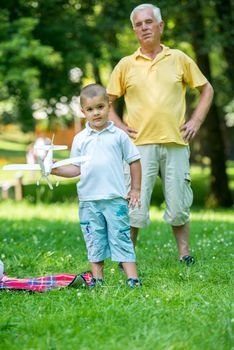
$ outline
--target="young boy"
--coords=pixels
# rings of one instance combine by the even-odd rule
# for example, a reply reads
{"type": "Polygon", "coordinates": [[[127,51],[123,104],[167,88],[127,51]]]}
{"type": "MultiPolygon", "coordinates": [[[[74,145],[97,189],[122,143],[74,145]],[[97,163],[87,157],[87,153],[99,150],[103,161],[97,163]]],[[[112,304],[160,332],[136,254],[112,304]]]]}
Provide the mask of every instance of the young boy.
{"type": "Polygon", "coordinates": [[[105,88],[97,84],[91,84],[81,89],[80,100],[82,111],[87,119],[86,128],[74,137],[71,152],[71,157],[82,156],[87,156],[91,159],[78,166],[73,164],[59,168],[53,169],[52,173],[57,176],[72,177],[80,175],[80,180],[77,187],[80,204],[79,209],[80,224],[85,240],[93,275],[91,287],[103,284],[103,274],[104,260],[109,257],[114,261],[121,263],[128,279],[127,284],[131,287],[140,286],[141,282],[138,277],[135,261],[135,254],[133,244],[130,238],[130,228],[128,212],[128,208],[140,207],[141,168],[139,152],[126,133],[115,126],[108,118],[110,103],[105,88]],[[131,190],[127,194],[124,182],[123,163],[124,159],[130,165],[131,173],[131,190]]]}

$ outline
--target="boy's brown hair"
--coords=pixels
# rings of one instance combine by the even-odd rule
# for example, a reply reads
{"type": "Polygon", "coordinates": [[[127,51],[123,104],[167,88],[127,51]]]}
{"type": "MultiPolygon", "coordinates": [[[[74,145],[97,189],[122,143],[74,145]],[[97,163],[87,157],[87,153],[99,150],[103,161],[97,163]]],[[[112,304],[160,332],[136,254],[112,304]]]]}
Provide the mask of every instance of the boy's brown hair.
{"type": "Polygon", "coordinates": [[[109,100],[109,98],[105,88],[102,85],[94,83],[92,84],[90,84],[81,89],[80,96],[80,102],[81,106],[83,105],[84,101],[84,99],[88,98],[92,98],[98,96],[103,96],[108,102],[109,100]]]}

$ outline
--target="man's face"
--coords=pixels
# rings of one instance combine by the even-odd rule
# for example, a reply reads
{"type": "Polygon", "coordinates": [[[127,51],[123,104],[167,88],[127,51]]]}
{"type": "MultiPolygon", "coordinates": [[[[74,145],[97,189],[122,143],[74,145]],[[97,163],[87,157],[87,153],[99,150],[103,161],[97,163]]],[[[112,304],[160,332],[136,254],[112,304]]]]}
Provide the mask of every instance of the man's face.
{"type": "Polygon", "coordinates": [[[160,41],[160,37],[163,30],[164,25],[163,21],[159,23],[157,21],[154,16],[153,11],[152,9],[148,8],[146,9],[137,11],[134,15],[133,20],[133,28],[138,39],[141,45],[155,43],[159,43],[160,41]]]}

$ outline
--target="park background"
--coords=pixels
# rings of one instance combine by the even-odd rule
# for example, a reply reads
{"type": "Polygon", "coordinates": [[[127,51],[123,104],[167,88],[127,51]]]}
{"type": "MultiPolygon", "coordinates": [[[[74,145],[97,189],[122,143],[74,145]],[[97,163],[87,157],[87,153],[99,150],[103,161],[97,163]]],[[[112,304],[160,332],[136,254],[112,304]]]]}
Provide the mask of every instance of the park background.
{"type": "MultiPolygon", "coordinates": [[[[192,230],[191,247],[197,259],[196,265],[191,270],[177,265],[176,246],[169,229],[162,221],[164,203],[159,179],[156,184],[152,201],[152,225],[141,233],[137,251],[140,273],[144,281],[143,291],[128,291],[123,287],[124,277],[120,276],[116,266],[107,261],[106,286],[101,292],[63,290],[45,295],[30,295],[22,293],[1,293],[1,305],[0,334],[5,349],[55,349],[66,348],[95,349],[120,349],[124,346],[129,349],[231,349],[232,345],[231,315],[232,287],[231,281],[233,232],[234,156],[234,72],[233,68],[234,44],[233,1],[164,0],[154,3],[161,8],[165,26],[162,42],[171,47],[181,49],[194,59],[215,89],[214,100],[206,120],[199,133],[191,144],[192,182],[194,201],[191,226],[192,230]]],[[[85,125],[79,109],[79,90],[86,83],[99,82],[106,86],[112,69],[121,58],[134,52],[138,46],[129,21],[129,13],[141,1],[79,0],[2,0],[0,9],[0,166],[9,163],[24,163],[29,145],[38,137],[55,135],[54,142],[71,145],[72,136],[85,125]]],[[[37,174],[32,178],[29,173],[16,174],[0,171],[1,259],[5,262],[8,274],[20,277],[62,272],[77,273],[88,268],[85,250],[77,218],[76,180],[62,180],[60,185],[51,192],[46,184],[36,187],[37,174]],[[15,186],[19,179],[23,181],[23,201],[15,201],[15,186]]],[[[187,115],[188,119],[196,103],[197,94],[193,91],[188,91],[187,102],[187,115]]],[[[68,151],[56,153],[56,157],[62,159],[70,155],[68,151]]],[[[124,114],[124,105],[121,99],[117,106],[120,115],[124,114]]]]}

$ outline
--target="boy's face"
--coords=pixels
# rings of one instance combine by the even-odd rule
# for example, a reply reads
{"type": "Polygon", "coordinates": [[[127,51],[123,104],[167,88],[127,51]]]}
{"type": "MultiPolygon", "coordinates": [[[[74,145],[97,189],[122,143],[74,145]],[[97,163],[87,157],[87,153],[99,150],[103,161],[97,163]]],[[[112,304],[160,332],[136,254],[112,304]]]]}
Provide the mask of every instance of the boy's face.
{"type": "Polygon", "coordinates": [[[81,109],[89,123],[91,128],[100,131],[107,127],[108,123],[108,118],[110,103],[106,100],[104,96],[96,96],[92,98],[83,98],[82,109],[81,109]]]}

